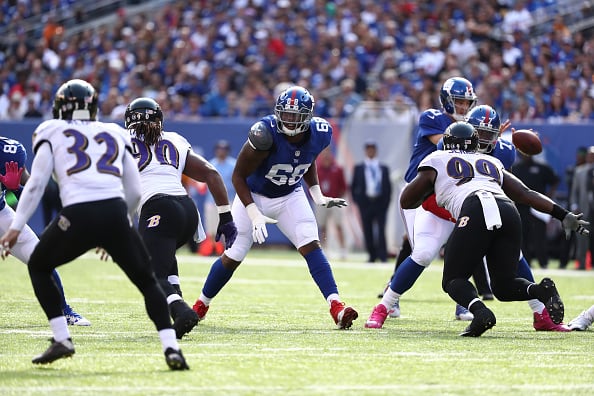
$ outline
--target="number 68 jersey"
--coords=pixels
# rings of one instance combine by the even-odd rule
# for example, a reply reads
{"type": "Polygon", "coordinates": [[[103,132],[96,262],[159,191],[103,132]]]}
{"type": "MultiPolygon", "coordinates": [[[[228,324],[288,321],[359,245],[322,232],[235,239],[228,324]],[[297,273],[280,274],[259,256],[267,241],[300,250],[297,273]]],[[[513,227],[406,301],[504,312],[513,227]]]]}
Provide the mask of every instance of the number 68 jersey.
{"type": "Polygon", "coordinates": [[[114,198],[124,198],[122,186],[122,175],[125,150],[131,150],[131,142],[127,131],[117,124],[96,121],[68,120],[52,119],[42,122],[33,133],[32,141],[34,153],[45,142],[49,143],[53,154],[54,170],[54,176],[59,184],[60,196],[63,206],[86,202],[96,201],[114,198]]]}
{"type": "Polygon", "coordinates": [[[449,151],[436,151],[424,158],[420,163],[418,169],[431,168],[435,170],[437,174],[434,184],[437,204],[445,208],[452,214],[454,218],[458,218],[463,203],[467,196],[479,190],[488,191],[498,195],[506,195],[502,189],[504,166],[500,160],[492,156],[475,152],[449,151]]]}
{"type": "Polygon", "coordinates": [[[330,144],[332,136],[332,127],[325,119],[318,117],[312,117],[308,130],[304,134],[303,140],[296,144],[290,143],[283,134],[278,131],[275,116],[271,115],[264,117],[251,128],[248,141],[255,149],[268,151],[269,155],[256,170],[246,179],[251,191],[272,198],[285,196],[301,186],[301,180],[320,152],[330,144]],[[257,134],[257,140],[268,142],[266,146],[258,145],[254,140],[257,134]]]}

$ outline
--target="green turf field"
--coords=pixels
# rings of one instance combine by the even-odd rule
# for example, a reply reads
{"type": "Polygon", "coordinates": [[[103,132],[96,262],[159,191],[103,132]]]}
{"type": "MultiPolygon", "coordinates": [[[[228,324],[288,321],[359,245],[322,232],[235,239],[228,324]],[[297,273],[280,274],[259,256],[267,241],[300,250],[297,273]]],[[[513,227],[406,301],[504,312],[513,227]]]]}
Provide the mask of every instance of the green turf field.
{"type": "MultiPolygon", "coordinates": [[[[101,262],[90,254],[60,270],[70,303],[93,322],[91,327],[70,327],[77,352],[72,359],[63,359],[46,366],[31,365],[31,358],[46,349],[51,332],[32,291],[25,267],[13,258],[1,263],[0,309],[0,395],[75,395],[318,395],[322,394],[375,395],[425,394],[430,395],[591,395],[594,387],[594,331],[566,333],[546,333],[533,331],[531,311],[525,302],[488,302],[497,317],[497,325],[478,339],[457,336],[467,323],[454,320],[454,304],[440,288],[441,262],[434,263],[401,302],[402,318],[388,320],[382,330],[365,329],[363,325],[392,269],[392,265],[364,264],[354,256],[349,261],[332,263],[343,299],[359,311],[360,317],[349,331],[335,330],[327,305],[311,279],[304,262],[294,252],[254,250],[238,270],[231,282],[213,302],[208,317],[180,342],[191,370],[184,372],[168,371],[157,335],[145,313],[142,298],[114,264],[101,262]]],[[[594,303],[594,271],[535,271],[537,281],[546,275],[555,279],[566,306],[566,322],[594,303]]],[[[198,295],[212,259],[181,254],[179,259],[185,296],[191,305],[198,295]]]]}

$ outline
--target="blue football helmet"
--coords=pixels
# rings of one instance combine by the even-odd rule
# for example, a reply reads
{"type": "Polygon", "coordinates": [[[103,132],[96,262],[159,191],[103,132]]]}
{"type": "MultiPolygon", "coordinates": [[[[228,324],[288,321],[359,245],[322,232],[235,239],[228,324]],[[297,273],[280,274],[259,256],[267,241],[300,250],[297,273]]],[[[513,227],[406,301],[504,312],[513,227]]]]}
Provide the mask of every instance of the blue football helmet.
{"type": "Polygon", "coordinates": [[[481,105],[474,108],[467,114],[466,119],[467,122],[474,126],[478,133],[479,139],[479,146],[478,151],[482,153],[490,153],[497,143],[500,131],[500,118],[496,111],[491,106],[485,105],[481,105]]]}
{"type": "Polygon", "coordinates": [[[309,127],[310,121],[313,115],[313,111],[315,103],[314,99],[307,89],[299,86],[292,86],[281,93],[277,98],[274,112],[276,117],[277,128],[280,132],[289,136],[293,136],[305,132],[309,127]]]}
{"type": "Polygon", "coordinates": [[[478,133],[470,123],[463,121],[453,122],[445,131],[442,138],[443,140],[443,145],[445,150],[458,150],[468,152],[473,152],[477,151],[479,138],[478,133]]]}
{"type": "Polygon", "coordinates": [[[54,119],[71,120],[95,120],[97,115],[98,105],[98,96],[96,91],[91,84],[86,81],[79,79],[72,79],[61,85],[56,92],[54,99],[52,112],[54,119]]]}
{"type": "Polygon", "coordinates": [[[453,77],[445,81],[440,91],[440,102],[445,112],[458,121],[463,121],[465,116],[476,104],[477,98],[472,85],[467,79],[460,77],[453,77]],[[456,100],[466,100],[470,102],[468,108],[461,114],[456,112],[456,100]]]}

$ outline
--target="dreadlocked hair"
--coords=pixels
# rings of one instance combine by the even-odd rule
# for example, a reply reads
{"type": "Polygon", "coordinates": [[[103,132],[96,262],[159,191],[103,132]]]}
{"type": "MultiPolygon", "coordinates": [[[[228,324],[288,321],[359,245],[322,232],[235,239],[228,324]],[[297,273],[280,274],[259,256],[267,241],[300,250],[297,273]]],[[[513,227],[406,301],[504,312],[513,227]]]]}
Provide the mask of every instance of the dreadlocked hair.
{"type": "Polygon", "coordinates": [[[154,145],[161,140],[161,130],[160,123],[154,122],[137,122],[129,127],[134,131],[135,137],[143,141],[150,146],[154,145]]]}

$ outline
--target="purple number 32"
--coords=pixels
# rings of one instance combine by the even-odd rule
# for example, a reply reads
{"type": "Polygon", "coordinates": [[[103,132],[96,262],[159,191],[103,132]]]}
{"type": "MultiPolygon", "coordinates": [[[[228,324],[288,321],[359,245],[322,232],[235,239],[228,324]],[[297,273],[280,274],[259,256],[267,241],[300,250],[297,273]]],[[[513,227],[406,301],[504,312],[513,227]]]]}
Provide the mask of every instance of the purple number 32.
{"type": "MultiPolygon", "coordinates": [[[[100,173],[108,173],[120,177],[121,173],[120,169],[112,164],[117,159],[119,152],[119,148],[116,139],[107,132],[102,132],[95,135],[94,139],[97,143],[105,145],[105,152],[99,159],[96,164],[97,171],[100,173]]],[[[68,129],[63,132],[65,136],[74,138],[74,144],[68,148],[68,152],[75,155],[77,160],[75,164],[67,170],[67,174],[70,175],[83,171],[91,166],[91,158],[85,151],[88,147],[89,142],[87,137],[79,131],[72,129],[68,129]]]]}

